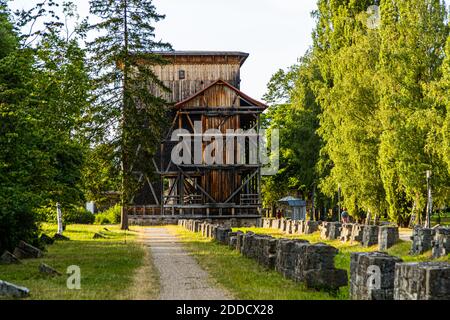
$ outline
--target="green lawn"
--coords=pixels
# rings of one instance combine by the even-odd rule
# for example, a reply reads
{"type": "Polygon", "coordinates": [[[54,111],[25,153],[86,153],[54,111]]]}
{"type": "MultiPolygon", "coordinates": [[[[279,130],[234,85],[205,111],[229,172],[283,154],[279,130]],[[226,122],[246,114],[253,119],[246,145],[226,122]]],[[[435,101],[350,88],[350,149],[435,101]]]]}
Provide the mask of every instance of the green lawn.
{"type": "MultiPolygon", "coordinates": [[[[137,228],[127,232],[122,231],[116,226],[106,226],[109,231],[105,230],[105,226],[81,225],[69,225],[63,235],[70,237],[71,241],[58,241],[53,245],[47,247],[47,251],[42,259],[23,260],[21,265],[0,265],[0,279],[6,281],[29,288],[31,293],[29,299],[63,299],[152,299],[157,297],[159,289],[158,276],[153,267],[148,251],[142,245],[137,242],[138,236],[137,228]],[[68,290],[66,284],[67,279],[66,270],[69,265],[78,265],[81,269],[81,290],[68,290]],[[61,272],[63,276],[53,278],[39,273],[38,267],[42,261],[61,272]],[[93,240],[93,234],[100,231],[107,238],[93,240]]],[[[56,231],[56,225],[43,225],[44,232],[49,235],[53,235],[56,231]]]]}
{"type": "MultiPolygon", "coordinates": [[[[217,282],[232,292],[237,299],[293,300],[309,300],[348,299],[349,286],[341,288],[336,295],[326,292],[321,292],[306,289],[303,284],[296,283],[291,280],[285,279],[275,271],[265,269],[253,260],[242,256],[238,252],[195,233],[186,230],[180,227],[171,227],[174,232],[181,236],[186,246],[202,267],[206,269],[217,282]]],[[[333,246],[339,249],[339,253],[335,259],[336,268],[345,269],[349,273],[351,252],[359,252],[378,251],[378,246],[365,248],[357,244],[343,243],[337,240],[333,241],[325,241],[321,239],[319,233],[308,235],[286,235],[277,230],[257,228],[237,228],[232,231],[250,231],[260,234],[269,234],[276,237],[299,239],[304,239],[314,243],[322,242],[333,246]]],[[[432,252],[417,256],[409,256],[410,242],[402,241],[388,250],[389,254],[401,257],[405,262],[416,261],[430,261],[432,252]]],[[[450,262],[450,256],[437,260],[450,262]]]]}

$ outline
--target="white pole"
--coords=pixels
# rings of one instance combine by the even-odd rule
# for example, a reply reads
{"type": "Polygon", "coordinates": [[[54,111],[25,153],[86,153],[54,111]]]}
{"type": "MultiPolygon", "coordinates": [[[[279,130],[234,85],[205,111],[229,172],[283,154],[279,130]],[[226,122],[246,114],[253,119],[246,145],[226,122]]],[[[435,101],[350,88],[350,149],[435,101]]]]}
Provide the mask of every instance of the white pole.
{"type": "Polygon", "coordinates": [[[426,174],[427,178],[427,195],[428,199],[427,204],[427,209],[426,226],[424,227],[428,228],[431,228],[431,224],[432,206],[432,196],[431,185],[430,181],[432,173],[431,170],[427,170],[426,174]]]}
{"type": "Polygon", "coordinates": [[[56,204],[57,210],[57,220],[58,228],[57,233],[61,235],[62,235],[63,231],[62,215],[60,202],[56,204]]]}

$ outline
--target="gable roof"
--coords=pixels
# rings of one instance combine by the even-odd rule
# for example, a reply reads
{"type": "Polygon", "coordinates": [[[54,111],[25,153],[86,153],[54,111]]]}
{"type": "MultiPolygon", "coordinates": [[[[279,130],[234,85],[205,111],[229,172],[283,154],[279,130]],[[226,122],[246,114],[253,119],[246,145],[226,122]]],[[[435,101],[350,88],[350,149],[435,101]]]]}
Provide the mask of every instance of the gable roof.
{"type": "Polygon", "coordinates": [[[175,104],[175,108],[180,108],[185,104],[200,96],[208,90],[214,86],[219,85],[223,85],[227,87],[233,91],[244,100],[249,103],[256,107],[260,107],[265,109],[269,107],[263,103],[256,100],[247,95],[238,89],[227,82],[220,79],[219,79],[198,92],[190,97],[186,99],[175,104]]]}
{"type": "Polygon", "coordinates": [[[242,66],[249,56],[249,54],[244,52],[236,51],[156,51],[152,53],[159,55],[169,57],[199,57],[218,56],[239,57],[241,66],[242,66]]]}

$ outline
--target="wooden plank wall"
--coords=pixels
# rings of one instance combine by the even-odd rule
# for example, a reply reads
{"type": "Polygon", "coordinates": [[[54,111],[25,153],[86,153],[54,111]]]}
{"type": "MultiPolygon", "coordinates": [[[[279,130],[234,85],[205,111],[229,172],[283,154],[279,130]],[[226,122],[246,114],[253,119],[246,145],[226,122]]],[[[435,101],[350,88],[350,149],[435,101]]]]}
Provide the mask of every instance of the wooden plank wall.
{"type": "Polygon", "coordinates": [[[156,87],[156,86],[150,89],[155,95],[164,97],[166,99],[170,102],[178,102],[190,97],[219,79],[223,80],[238,88],[240,85],[240,64],[221,64],[217,65],[203,64],[181,64],[179,65],[156,66],[153,68],[155,73],[171,91],[171,93],[167,93],[156,87]],[[179,79],[179,70],[184,70],[186,77],[183,81],[179,79]]]}

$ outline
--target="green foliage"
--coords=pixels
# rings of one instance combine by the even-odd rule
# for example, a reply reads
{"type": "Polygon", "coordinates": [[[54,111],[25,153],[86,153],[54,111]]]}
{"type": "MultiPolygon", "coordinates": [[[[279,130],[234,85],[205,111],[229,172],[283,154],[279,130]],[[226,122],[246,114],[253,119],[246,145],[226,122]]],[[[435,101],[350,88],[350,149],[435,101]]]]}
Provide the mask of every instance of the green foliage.
{"type": "Polygon", "coordinates": [[[105,211],[101,213],[96,214],[95,217],[95,224],[101,225],[104,224],[116,224],[120,223],[121,219],[121,206],[119,205],[115,205],[117,206],[112,207],[105,211]]]}
{"type": "MultiPolygon", "coordinates": [[[[93,224],[95,220],[95,216],[89,211],[82,207],[70,206],[62,209],[62,217],[64,225],[73,224],[93,224]]],[[[57,223],[57,217],[56,206],[51,207],[45,207],[36,209],[36,213],[39,218],[41,222],[53,223],[57,223]]]]}
{"type": "MultiPolygon", "coordinates": [[[[33,243],[37,235],[37,219],[34,209],[60,202],[66,207],[83,202],[83,193],[81,187],[81,170],[84,160],[83,151],[87,143],[83,132],[86,122],[85,116],[89,114],[89,92],[91,85],[85,64],[85,54],[78,44],[78,40],[82,35],[77,31],[73,33],[73,38],[63,35],[64,29],[53,11],[56,6],[54,0],[37,4],[31,11],[18,12],[17,25],[13,25],[9,22],[11,14],[2,1],[0,5],[0,47],[2,51],[0,55],[0,145],[2,152],[0,156],[0,249],[12,249],[20,239],[33,243]],[[26,26],[40,25],[39,19],[46,20],[45,30],[31,30],[26,35],[17,31],[26,26]]],[[[68,6],[64,6],[63,14],[68,21],[73,14],[68,6]]]]}
{"type": "Polygon", "coordinates": [[[275,176],[265,177],[263,183],[264,205],[269,206],[275,206],[277,201],[291,191],[301,194],[305,198],[310,198],[318,179],[318,173],[315,167],[318,160],[321,142],[316,132],[319,123],[318,116],[320,110],[315,101],[315,97],[312,91],[311,86],[318,74],[309,54],[301,60],[300,64],[292,67],[286,72],[282,70],[278,71],[272,78],[268,86],[268,93],[263,99],[274,104],[263,117],[263,124],[267,129],[269,136],[274,129],[279,129],[280,139],[280,170],[275,176]]]}
{"type": "Polygon", "coordinates": [[[120,190],[121,185],[120,172],[120,159],[114,150],[114,146],[108,143],[104,143],[88,149],[86,153],[86,164],[83,169],[82,175],[86,198],[91,201],[93,201],[100,205],[108,201],[107,192],[111,191],[120,190]]]}
{"type": "Polygon", "coordinates": [[[410,0],[380,1],[320,0],[314,16],[318,22],[313,34],[314,44],[298,66],[292,67],[289,72],[277,72],[269,84],[266,100],[275,104],[267,113],[266,126],[281,129],[281,169],[278,175],[266,179],[263,189],[268,193],[264,198],[267,205],[271,203],[281,194],[297,189],[306,198],[305,191],[316,185],[320,196],[332,203],[340,186],[342,196],[340,205],[348,210],[355,218],[363,218],[369,211],[379,216],[387,213],[391,220],[403,225],[407,224],[413,210],[421,216],[426,207],[426,170],[432,170],[433,200],[436,208],[446,207],[450,198],[449,153],[450,49],[446,7],[441,1],[410,0]],[[369,14],[367,10],[373,3],[381,7],[381,24],[374,29],[368,27],[369,14]]]}
{"type": "MultiPolygon", "coordinates": [[[[129,205],[134,195],[145,179],[139,180],[139,176],[133,173],[138,172],[151,177],[155,170],[151,161],[141,161],[153,157],[157,151],[162,131],[167,120],[166,114],[168,110],[166,101],[160,97],[154,96],[148,88],[157,87],[167,90],[149,66],[167,63],[161,57],[153,53],[158,50],[170,50],[171,45],[155,40],[153,23],[164,19],[163,15],[158,14],[151,0],[122,0],[118,1],[102,0],[90,0],[91,13],[99,18],[99,22],[89,28],[96,31],[98,36],[89,45],[96,77],[96,103],[97,111],[95,124],[104,135],[104,137],[112,147],[121,163],[121,175],[122,179],[121,190],[123,206],[129,205]]],[[[125,216],[122,226],[125,230],[128,226],[125,216]]]]}

